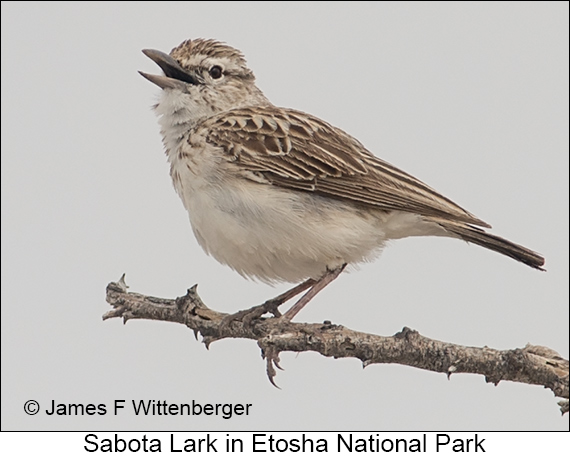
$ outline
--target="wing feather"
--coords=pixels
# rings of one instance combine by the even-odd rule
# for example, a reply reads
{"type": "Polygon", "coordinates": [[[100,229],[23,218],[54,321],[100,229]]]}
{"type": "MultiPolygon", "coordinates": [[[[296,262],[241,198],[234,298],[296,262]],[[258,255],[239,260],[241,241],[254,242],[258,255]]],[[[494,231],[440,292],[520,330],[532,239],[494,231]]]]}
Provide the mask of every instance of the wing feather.
{"type": "Polygon", "coordinates": [[[373,155],[358,141],[343,131],[311,115],[293,110],[268,106],[233,110],[207,120],[198,128],[207,141],[221,148],[232,162],[244,170],[262,174],[267,182],[280,187],[310,192],[385,210],[398,210],[478,225],[484,227],[490,226],[419,180],[373,155]]]}

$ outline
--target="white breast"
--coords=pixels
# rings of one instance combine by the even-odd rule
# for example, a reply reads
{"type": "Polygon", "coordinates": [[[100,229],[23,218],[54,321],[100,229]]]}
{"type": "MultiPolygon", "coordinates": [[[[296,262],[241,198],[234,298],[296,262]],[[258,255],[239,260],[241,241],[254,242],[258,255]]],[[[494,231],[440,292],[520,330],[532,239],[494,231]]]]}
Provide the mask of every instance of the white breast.
{"type": "Polygon", "coordinates": [[[166,95],[157,110],[161,116],[162,131],[170,163],[173,182],[189,214],[192,227],[198,242],[206,252],[246,277],[257,278],[266,282],[284,281],[298,282],[310,277],[319,278],[326,270],[348,263],[357,263],[370,260],[380,253],[387,239],[426,234],[444,234],[433,224],[426,224],[419,216],[406,213],[363,209],[351,204],[305,192],[292,191],[249,179],[243,175],[221,150],[206,142],[200,134],[193,134],[194,118],[189,115],[188,107],[177,103],[179,98],[166,95]]]}

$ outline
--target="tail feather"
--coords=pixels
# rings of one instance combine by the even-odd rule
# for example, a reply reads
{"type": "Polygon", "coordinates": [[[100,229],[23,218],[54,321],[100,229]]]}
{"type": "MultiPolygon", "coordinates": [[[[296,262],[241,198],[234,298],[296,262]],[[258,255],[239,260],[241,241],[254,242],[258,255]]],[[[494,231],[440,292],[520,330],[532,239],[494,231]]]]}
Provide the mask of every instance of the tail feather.
{"type": "Polygon", "coordinates": [[[542,271],[545,260],[541,255],[527,248],[495,235],[488,233],[481,229],[465,223],[448,221],[437,218],[429,218],[434,222],[438,223],[442,227],[448,232],[457,236],[468,242],[470,242],[510,257],[531,267],[542,271]]]}

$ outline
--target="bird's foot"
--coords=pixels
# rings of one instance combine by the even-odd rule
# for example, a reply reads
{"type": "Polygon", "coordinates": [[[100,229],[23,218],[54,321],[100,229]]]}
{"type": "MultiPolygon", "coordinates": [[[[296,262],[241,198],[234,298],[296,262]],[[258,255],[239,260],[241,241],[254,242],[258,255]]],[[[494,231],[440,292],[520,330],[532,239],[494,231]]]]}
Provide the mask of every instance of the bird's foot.
{"type": "Polygon", "coordinates": [[[281,305],[292,298],[310,288],[317,282],[311,278],[302,283],[283,293],[278,296],[268,300],[262,304],[245,310],[239,311],[233,314],[224,317],[220,324],[220,333],[223,334],[226,329],[235,321],[241,321],[246,328],[251,329],[253,321],[260,318],[265,314],[270,313],[277,318],[283,317],[278,308],[281,305]]]}
{"type": "Polygon", "coordinates": [[[275,368],[282,370],[284,369],[279,365],[280,360],[279,356],[279,352],[273,348],[266,348],[262,350],[262,356],[266,361],[266,370],[268,378],[271,384],[275,387],[279,389],[281,388],[276,384],[274,379],[277,373],[275,368]]]}
{"type": "Polygon", "coordinates": [[[225,316],[222,320],[219,327],[222,335],[228,327],[229,328],[233,322],[238,321],[242,322],[243,326],[248,329],[251,329],[252,325],[252,321],[261,318],[264,314],[271,313],[275,317],[281,317],[281,314],[278,308],[283,302],[279,302],[274,299],[269,299],[261,305],[254,306],[248,309],[239,311],[235,313],[225,316]]]}

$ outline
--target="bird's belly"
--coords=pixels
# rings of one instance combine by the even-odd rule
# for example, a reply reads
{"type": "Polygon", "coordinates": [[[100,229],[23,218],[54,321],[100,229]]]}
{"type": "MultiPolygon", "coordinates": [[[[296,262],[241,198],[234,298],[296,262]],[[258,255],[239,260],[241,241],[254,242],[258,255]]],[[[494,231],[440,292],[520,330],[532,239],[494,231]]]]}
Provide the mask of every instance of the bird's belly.
{"type": "Polygon", "coordinates": [[[244,276],[255,278],[268,282],[282,281],[297,282],[310,277],[319,278],[327,268],[333,268],[346,263],[356,263],[371,259],[383,246],[385,237],[381,229],[385,214],[380,211],[365,211],[345,203],[308,193],[294,192],[241,179],[231,182],[225,182],[223,186],[209,186],[184,197],[185,203],[196,238],[205,251],[222,263],[229,266],[244,276]]]}

